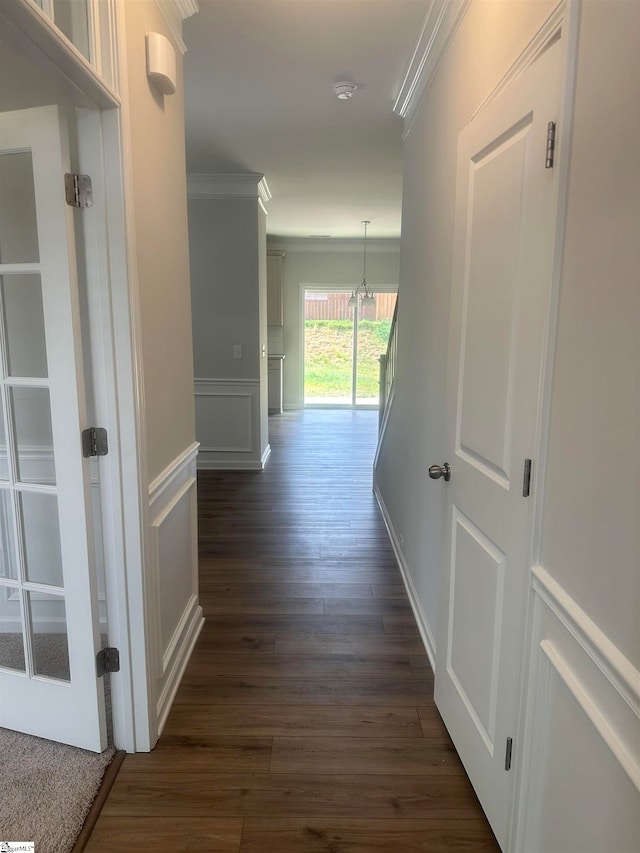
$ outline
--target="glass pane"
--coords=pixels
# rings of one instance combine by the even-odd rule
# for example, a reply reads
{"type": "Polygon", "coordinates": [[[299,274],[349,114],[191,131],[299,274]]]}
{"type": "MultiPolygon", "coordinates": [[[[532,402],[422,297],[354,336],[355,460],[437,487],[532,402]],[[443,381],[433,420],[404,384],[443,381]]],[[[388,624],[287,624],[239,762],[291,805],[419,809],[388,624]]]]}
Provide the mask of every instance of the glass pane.
{"type": "Polygon", "coordinates": [[[49,396],[49,389],[33,387],[10,388],[13,413],[17,453],[18,480],[22,482],[54,485],[56,481],[49,396]]]}
{"type": "Polygon", "coordinates": [[[379,402],[379,386],[380,356],[386,353],[393,314],[397,297],[397,293],[376,293],[374,303],[364,302],[359,305],[357,348],[356,404],[377,406],[379,402]]]}
{"type": "Polygon", "coordinates": [[[89,60],[88,17],[86,0],[54,0],[54,21],[56,25],[85,57],[89,60]]]}
{"type": "Polygon", "coordinates": [[[12,493],[4,488],[0,493],[0,577],[14,580],[18,579],[18,574],[15,550],[15,538],[14,534],[15,528],[12,493]]]}
{"type": "Polygon", "coordinates": [[[9,376],[47,378],[47,361],[41,284],[39,275],[5,275],[0,278],[4,311],[5,334],[7,342],[9,376]]]}
{"type": "Polygon", "coordinates": [[[27,601],[31,616],[33,659],[34,674],[66,681],[70,681],[70,673],[65,603],[63,597],[34,592],[27,592],[27,601]]]}
{"type": "Polygon", "coordinates": [[[25,672],[25,659],[22,629],[22,621],[20,609],[20,591],[14,587],[0,585],[0,624],[3,628],[0,632],[0,667],[25,672]]]}
{"type": "Polygon", "coordinates": [[[31,151],[0,154],[0,197],[4,202],[0,207],[0,264],[16,263],[31,263],[39,261],[39,254],[32,161],[31,151]]]}
{"type": "Polygon", "coordinates": [[[8,452],[5,428],[3,399],[0,394],[0,481],[4,480],[4,481],[8,480],[8,452]]]}
{"type": "Polygon", "coordinates": [[[57,500],[56,495],[22,492],[20,496],[22,509],[26,579],[31,582],[63,587],[63,578],[57,500]]]}
{"type": "Polygon", "coordinates": [[[305,291],[305,329],[304,398],[305,404],[351,405],[353,349],[353,309],[348,306],[350,292],[327,292],[305,291]]]}

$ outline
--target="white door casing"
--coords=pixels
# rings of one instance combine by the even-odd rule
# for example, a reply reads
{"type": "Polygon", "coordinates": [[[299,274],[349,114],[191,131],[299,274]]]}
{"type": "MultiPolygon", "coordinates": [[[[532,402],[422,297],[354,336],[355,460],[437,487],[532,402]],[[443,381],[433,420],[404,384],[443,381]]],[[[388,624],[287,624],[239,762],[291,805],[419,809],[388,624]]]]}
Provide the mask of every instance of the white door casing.
{"type": "MultiPolygon", "coordinates": [[[[13,543],[5,544],[4,554],[13,554],[13,567],[0,572],[0,592],[5,610],[5,622],[0,621],[0,648],[3,636],[24,630],[24,665],[0,668],[0,725],[96,751],[106,747],[106,733],[103,684],[96,674],[96,654],[100,646],[99,620],[91,525],[91,489],[89,461],[82,458],[81,432],[86,422],[78,285],[76,273],[73,212],[64,200],[64,173],[69,170],[68,138],[65,118],[56,105],[0,114],[0,155],[29,155],[32,166],[38,251],[16,263],[0,263],[0,276],[19,290],[20,280],[40,281],[41,317],[45,340],[44,369],[22,375],[12,369],[6,313],[7,303],[3,297],[2,352],[2,395],[8,466],[0,491],[5,503],[5,531],[14,525],[13,543]],[[36,434],[32,404],[29,421],[17,416],[16,388],[21,395],[38,393],[40,412],[50,408],[49,446],[33,448],[48,464],[44,476],[24,467],[20,431],[28,422],[31,435],[36,434]],[[67,676],[46,667],[41,634],[63,634],[66,627],[68,649],[67,676]],[[41,574],[34,578],[32,554],[59,553],[59,576],[46,567],[56,562],[39,559],[41,574]],[[26,506],[36,501],[49,507],[30,524],[26,506]],[[49,536],[43,547],[42,536],[49,536]]],[[[18,201],[5,195],[0,203],[10,206],[18,201]]]]}
{"type": "Polygon", "coordinates": [[[447,377],[447,459],[452,469],[450,483],[432,484],[431,488],[445,488],[447,515],[440,602],[435,685],[436,702],[502,849],[507,846],[514,773],[505,769],[506,739],[516,737],[526,593],[528,586],[532,516],[532,499],[523,496],[524,460],[534,456],[539,415],[543,353],[551,289],[558,183],[556,170],[545,167],[548,122],[558,122],[561,90],[562,44],[556,40],[507,89],[481,111],[459,137],[452,294],[447,377]]]}

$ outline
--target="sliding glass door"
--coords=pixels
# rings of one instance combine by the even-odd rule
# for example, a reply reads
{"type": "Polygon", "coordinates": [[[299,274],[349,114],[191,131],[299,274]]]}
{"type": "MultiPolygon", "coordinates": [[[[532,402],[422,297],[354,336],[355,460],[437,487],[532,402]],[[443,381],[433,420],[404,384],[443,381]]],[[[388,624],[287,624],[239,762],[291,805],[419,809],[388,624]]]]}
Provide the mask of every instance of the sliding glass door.
{"type": "Polygon", "coordinates": [[[345,407],[377,407],[379,400],[379,356],[385,353],[397,294],[389,291],[376,292],[374,304],[363,303],[360,299],[355,307],[348,306],[352,288],[329,290],[306,288],[304,292],[304,401],[306,406],[345,407]]]}

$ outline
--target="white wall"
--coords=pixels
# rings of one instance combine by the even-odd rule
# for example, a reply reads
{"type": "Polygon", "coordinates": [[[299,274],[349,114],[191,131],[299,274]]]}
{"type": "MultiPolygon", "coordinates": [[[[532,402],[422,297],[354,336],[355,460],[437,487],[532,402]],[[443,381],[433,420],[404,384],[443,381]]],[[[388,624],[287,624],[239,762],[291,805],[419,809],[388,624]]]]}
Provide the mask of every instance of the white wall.
{"type": "Polygon", "coordinates": [[[640,64],[637,47],[640,28],[640,5],[616,0],[605,4],[591,0],[582,7],[568,199],[567,225],[557,327],[541,525],[533,604],[530,752],[522,832],[526,849],[626,853],[637,846],[640,835],[640,512],[640,267],[640,64]],[[545,703],[535,716],[535,696],[545,703]]]}
{"type": "Polygon", "coordinates": [[[137,286],[132,288],[140,320],[142,373],[137,391],[143,398],[146,428],[147,511],[145,583],[145,641],[148,645],[146,660],[149,674],[151,735],[161,730],[203,620],[198,602],[195,482],[195,430],[187,214],[182,57],[156,1],[142,0],[123,4],[127,72],[123,95],[129,116],[126,145],[129,151],[132,178],[129,201],[129,239],[135,259],[130,273],[137,286]],[[148,31],[163,33],[172,43],[176,52],[177,90],[173,96],[162,96],[147,79],[145,37],[148,31]]]}
{"type": "Polygon", "coordinates": [[[397,537],[404,541],[403,554],[433,638],[437,633],[438,584],[443,491],[429,487],[428,466],[445,462],[444,418],[445,414],[445,389],[458,132],[467,124],[475,108],[488,95],[556,3],[551,2],[505,3],[485,1],[472,3],[446,55],[405,140],[402,231],[398,320],[399,343],[395,399],[375,476],[397,537]]]}
{"type": "Polygon", "coordinates": [[[262,347],[267,345],[266,308],[266,236],[265,215],[255,198],[189,198],[189,228],[196,408],[196,435],[201,444],[198,465],[203,468],[261,468],[268,457],[267,391],[267,358],[262,356],[262,347]],[[234,358],[234,346],[242,346],[242,358],[234,358]]]}
{"type": "MultiPolygon", "coordinates": [[[[284,408],[301,408],[303,404],[303,340],[301,284],[334,286],[339,285],[359,285],[362,279],[363,263],[363,251],[356,246],[349,251],[329,250],[319,250],[314,240],[278,241],[269,241],[269,248],[287,251],[283,261],[284,337],[283,392],[284,408]]],[[[369,246],[367,258],[367,282],[371,285],[389,285],[393,290],[398,284],[399,250],[395,242],[382,252],[369,246]]]]}
{"type": "MultiPolygon", "coordinates": [[[[550,853],[633,849],[640,834],[639,766],[640,650],[640,548],[637,530],[640,513],[639,286],[639,107],[637,43],[639,6],[620,0],[605,3],[589,0],[582,4],[566,237],[560,292],[538,566],[534,570],[528,656],[531,660],[526,726],[516,750],[520,800],[518,834],[511,849],[550,853]]],[[[375,477],[430,637],[436,636],[443,490],[429,488],[427,466],[444,461],[445,378],[450,290],[457,135],[534,34],[555,3],[507,3],[473,0],[442,62],[406,138],[399,313],[399,346],[396,396],[375,477]]]]}

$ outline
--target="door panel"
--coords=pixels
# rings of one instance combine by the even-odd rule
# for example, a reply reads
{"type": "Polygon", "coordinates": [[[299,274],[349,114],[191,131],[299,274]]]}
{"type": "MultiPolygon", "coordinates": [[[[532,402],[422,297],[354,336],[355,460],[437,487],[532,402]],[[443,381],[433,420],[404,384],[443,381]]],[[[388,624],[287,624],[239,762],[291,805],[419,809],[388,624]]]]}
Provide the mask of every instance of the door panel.
{"type": "Polygon", "coordinates": [[[0,436],[0,725],[98,751],[106,746],[103,684],[96,676],[95,656],[100,644],[95,568],[91,523],[91,483],[89,461],[82,458],[81,431],[86,424],[78,287],[75,274],[74,216],[64,201],[64,171],[69,171],[66,125],[56,106],[0,114],[0,398],[3,406],[0,436]]]}
{"type": "Polygon", "coordinates": [[[452,467],[451,481],[432,486],[446,489],[448,542],[444,562],[435,691],[437,703],[498,840],[506,848],[512,797],[512,773],[505,769],[506,741],[515,736],[521,668],[521,650],[529,561],[532,501],[522,496],[523,461],[534,456],[543,346],[548,314],[553,255],[557,183],[555,171],[545,168],[547,122],[558,120],[561,43],[555,43],[528,68],[459,135],[454,257],[447,386],[448,459],[452,467]]]}

